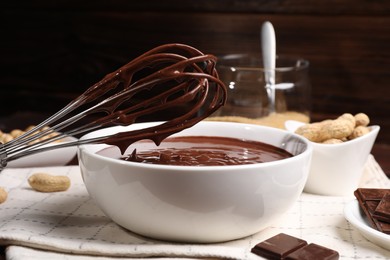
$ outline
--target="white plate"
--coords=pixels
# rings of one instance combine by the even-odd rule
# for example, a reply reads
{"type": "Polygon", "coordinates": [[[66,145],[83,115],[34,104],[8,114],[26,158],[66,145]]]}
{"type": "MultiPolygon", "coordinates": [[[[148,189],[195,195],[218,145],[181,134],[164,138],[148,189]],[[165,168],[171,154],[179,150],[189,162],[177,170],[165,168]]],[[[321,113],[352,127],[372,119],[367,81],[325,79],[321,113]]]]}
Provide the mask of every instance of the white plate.
{"type": "Polygon", "coordinates": [[[390,235],[386,234],[375,229],[371,227],[363,213],[360,210],[359,204],[357,200],[353,200],[346,205],[344,209],[344,215],[347,220],[368,240],[375,244],[384,248],[390,250],[390,235]]]}
{"type": "MultiPolygon", "coordinates": [[[[67,147],[55,149],[34,154],[23,157],[9,162],[6,167],[14,168],[35,167],[59,166],[65,165],[69,162],[76,156],[77,150],[77,146],[70,146],[72,147],[67,147]]],[[[67,142],[76,141],[77,139],[73,137],[66,137],[62,142],[67,142]]],[[[47,146],[52,145],[51,143],[47,146]]]]}

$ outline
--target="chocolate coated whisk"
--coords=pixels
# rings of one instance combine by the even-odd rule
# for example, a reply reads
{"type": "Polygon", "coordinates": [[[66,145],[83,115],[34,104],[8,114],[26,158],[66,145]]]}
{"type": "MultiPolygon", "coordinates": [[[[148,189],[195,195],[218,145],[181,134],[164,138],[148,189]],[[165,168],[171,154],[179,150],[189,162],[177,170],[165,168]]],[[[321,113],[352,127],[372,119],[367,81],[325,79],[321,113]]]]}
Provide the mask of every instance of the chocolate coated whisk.
{"type": "Polygon", "coordinates": [[[119,69],[107,75],[100,81],[92,86],[62,109],[24,134],[0,146],[0,170],[10,161],[30,154],[63,147],[92,143],[104,143],[117,145],[124,151],[129,144],[141,139],[151,139],[157,144],[170,135],[192,126],[217,110],[226,101],[226,88],[219,78],[215,68],[216,58],[212,55],[206,55],[191,46],[180,44],[166,44],[153,49],[138,57],[119,69]],[[114,125],[130,125],[138,120],[150,122],[150,118],[161,118],[163,114],[170,113],[173,109],[175,113],[173,116],[157,125],[139,130],[135,130],[94,138],[84,139],[71,142],[57,142],[49,147],[45,145],[68,136],[77,136],[102,128],[114,125]]]}

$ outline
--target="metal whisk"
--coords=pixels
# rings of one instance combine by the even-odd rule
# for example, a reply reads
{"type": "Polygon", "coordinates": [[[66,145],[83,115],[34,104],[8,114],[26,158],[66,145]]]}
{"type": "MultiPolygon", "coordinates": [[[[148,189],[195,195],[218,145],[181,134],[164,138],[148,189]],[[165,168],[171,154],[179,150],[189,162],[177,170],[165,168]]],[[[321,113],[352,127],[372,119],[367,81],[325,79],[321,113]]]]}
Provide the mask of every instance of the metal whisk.
{"type": "Polygon", "coordinates": [[[0,170],[6,166],[8,162],[30,154],[63,147],[94,143],[104,143],[117,145],[123,150],[131,143],[141,139],[151,139],[157,144],[170,135],[192,126],[211,114],[224,104],[226,97],[226,87],[219,79],[215,68],[216,58],[212,55],[206,55],[191,46],[180,44],[166,44],[150,50],[117,70],[107,75],[100,81],[92,86],[62,109],[24,134],[0,146],[0,170]],[[155,126],[138,130],[134,130],[96,138],[84,139],[71,142],[57,142],[49,147],[45,145],[68,136],[77,136],[102,128],[114,125],[130,125],[139,120],[144,121],[154,121],[170,110],[175,110],[175,115],[155,126]]]}

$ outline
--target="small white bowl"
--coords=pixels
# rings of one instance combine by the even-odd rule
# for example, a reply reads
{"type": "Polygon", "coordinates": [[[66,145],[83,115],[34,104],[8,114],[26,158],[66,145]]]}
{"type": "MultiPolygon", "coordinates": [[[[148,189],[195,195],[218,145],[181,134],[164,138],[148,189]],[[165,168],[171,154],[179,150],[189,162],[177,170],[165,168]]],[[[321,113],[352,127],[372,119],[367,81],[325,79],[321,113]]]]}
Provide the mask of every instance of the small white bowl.
{"type": "MultiPolygon", "coordinates": [[[[77,151],[77,146],[70,146],[68,147],[59,148],[48,151],[41,152],[25,156],[15,160],[11,161],[7,164],[7,167],[12,168],[40,167],[59,166],[65,165],[75,158],[77,151]]],[[[72,142],[77,141],[77,138],[69,136],[64,138],[61,142],[72,142]]],[[[53,146],[59,143],[50,143],[52,144],[47,144],[42,147],[49,146],[53,146]]]]}
{"type": "MultiPolygon", "coordinates": [[[[272,162],[231,166],[171,166],[131,162],[103,156],[95,153],[110,146],[104,145],[83,145],[79,147],[78,154],[80,169],[88,192],[105,214],[118,224],[136,233],[149,237],[165,240],[206,243],[226,241],[241,238],[258,232],[271,225],[295,203],[302,191],[307,178],[312,150],[310,143],[304,138],[280,129],[247,124],[220,122],[202,122],[175,135],[191,135],[220,136],[259,141],[285,149],[295,156],[289,158],[272,162]]],[[[82,138],[94,137],[113,133],[127,129],[137,129],[152,125],[156,123],[134,124],[128,127],[114,127],[101,130],[89,134],[82,138]]],[[[120,156],[119,149],[111,147],[116,152],[116,156],[120,156]]]]}
{"type": "MultiPolygon", "coordinates": [[[[365,164],[367,160],[380,129],[379,126],[374,125],[370,127],[370,132],[364,136],[338,144],[323,144],[312,142],[313,148],[313,154],[309,176],[304,189],[305,192],[322,195],[335,196],[349,196],[354,197],[353,192],[357,189],[363,173],[365,164]]],[[[302,123],[294,121],[287,121],[285,125],[290,132],[294,132],[302,123]]]]}

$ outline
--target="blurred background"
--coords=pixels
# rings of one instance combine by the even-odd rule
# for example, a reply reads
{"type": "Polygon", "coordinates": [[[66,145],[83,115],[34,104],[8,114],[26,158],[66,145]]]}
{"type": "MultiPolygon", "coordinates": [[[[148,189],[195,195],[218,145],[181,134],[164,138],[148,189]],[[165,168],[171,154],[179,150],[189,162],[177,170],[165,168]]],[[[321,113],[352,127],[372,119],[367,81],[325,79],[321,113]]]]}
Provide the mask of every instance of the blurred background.
{"type": "Polygon", "coordinates": [[[123,0],[109,1],[55,1],[42,0],[38,1],[6,1],[1,4],[0,15],[1,36],[0,45],[0,86],[2,90],[0,117],[0,129],[5,130],[37,123],[57,111],[105,75],[152,48],[165,43],[183,43],[191,45],[206,53],[217,55],[251,52],[260,54],[260,27],[266,19],[274,24],[277,40],[277,52],[302,57],[310,61],[310,75],[312,86],[312,99],[311,120],[315,121],[327,118],[334,118],[345,112],[355,113],[364,112],[370,116],[373,124],[379,124],[382,128],[376,142],[389,147],[390,140],[390,1],[342,0],[333,1],[323,0],[316,1],[302,0],[289,1],[243,0],[171,0],[127,1],[123,0]]]}

